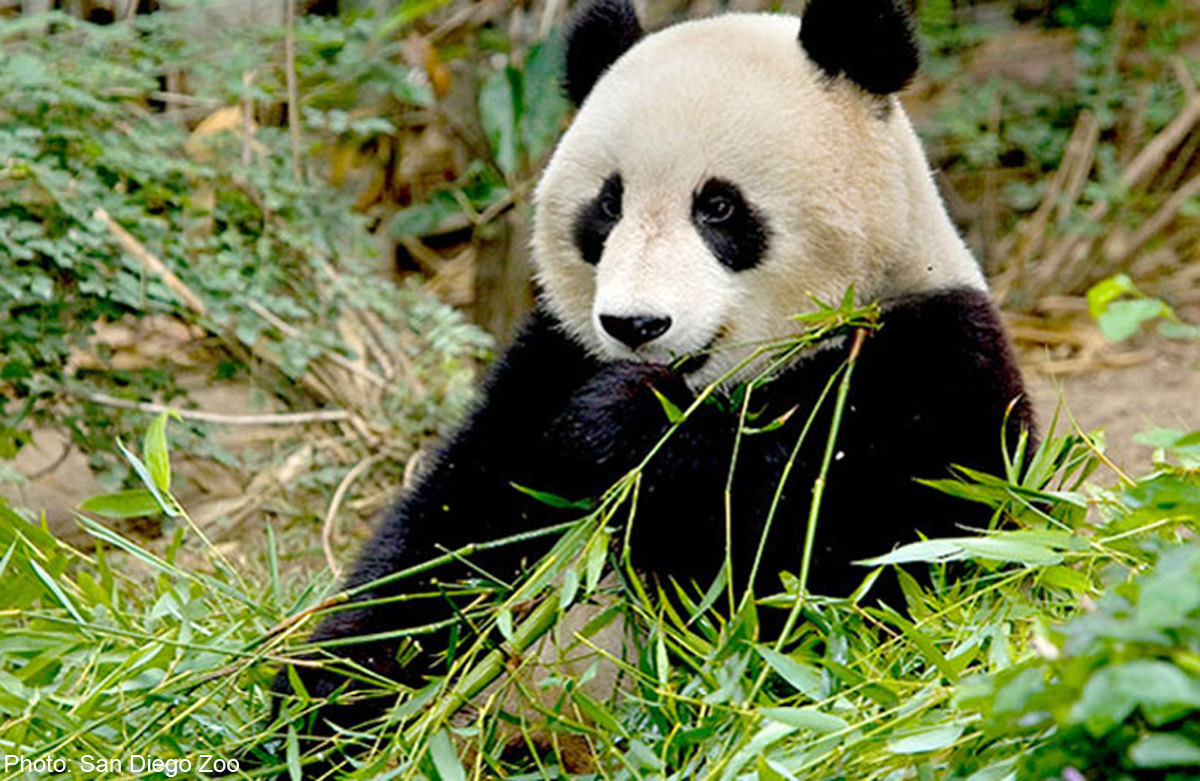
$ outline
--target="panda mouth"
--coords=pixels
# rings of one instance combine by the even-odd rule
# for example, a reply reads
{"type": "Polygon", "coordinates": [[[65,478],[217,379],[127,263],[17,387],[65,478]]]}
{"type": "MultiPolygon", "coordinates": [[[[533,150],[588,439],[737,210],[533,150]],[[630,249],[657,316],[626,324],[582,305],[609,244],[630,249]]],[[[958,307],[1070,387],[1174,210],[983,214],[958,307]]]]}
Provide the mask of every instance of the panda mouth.
{"type": "Polygon", "coordinates": [[[711,344],[699,351],[690,354],[677,361],[675,365],[676,370],[680,373],[686,375],[694,374],[703,368],[708,362],[711,356],[711,344]]]}
{"type": "Polygon", "coordinates": [[[728,336],[729,328],[727,324],[723,324],[717,330],[709,341],[702,347],[677,360],[674,365],[677,371],[685,375],[690,375],[699,371],[707,365],[717,344],[728,336]]]}

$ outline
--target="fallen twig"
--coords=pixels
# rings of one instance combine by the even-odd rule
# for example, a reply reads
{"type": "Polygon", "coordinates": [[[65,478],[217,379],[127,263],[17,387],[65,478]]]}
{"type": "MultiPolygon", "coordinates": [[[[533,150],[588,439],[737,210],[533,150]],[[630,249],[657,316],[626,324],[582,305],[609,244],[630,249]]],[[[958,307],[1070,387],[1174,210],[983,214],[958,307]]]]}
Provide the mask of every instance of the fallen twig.
{"type": "Polygon", "coordinates": [[[1120,369],[1143,364],[1152,359],[1156,353],[1149,349],[1117,353],[1094,353],[1090,355],[1049,361],[1033,364],[1032,368],[1040,373],[1057,376],[1079,374],[1090,374],[1103,369],[1120,369]]]}
{"type": "Polygon", "coordinates": [[[219,107],[223,104],[219,100],[199,97],[186,94],[162,91],[145,91],[135,88],[115,86],[104,90],[103,95],[110,97],[143,98],[160,102],[195,107],[201,107],[210,109],[219,107]]]}
{"type": "Polygon", "coordinates": [[[151,271],[160,277],[168,288],[182,299],[186,306],[202,316],[207,316],[207,310],[202,300],[158,258],[152,253],[136,238],[115,221],[104,208],[98,208],[92,216],[103,224],[127,253],[135,258],[151,271]]]}
{"type": "MultiPolygon", "coordinates": [[[[328,351],[322,354],[333,363],[349,372],[384,390],[393,389],[382,377],[363,366],[355,363],[336,352],[328,351]]],[[[248,308],[280,331],[284,336],[294,339],[302,338],[301,332],[275,315],[257,302],[252,301],[248,303],[248,308]]]]}
{"type": "Polygon", "coordinates": [[[293,425],[349,421],[353,417],[350,412],[342,410],[316,410],[308,412],[251,414],[242,415],[221,413],[199,410],[180,409],[175,406],[151,402],[138,402],[119,398],[100,393],[80,394],[82,398],[102,405],[156,414],[167,412],[172,412],[187,420],[234,426],[293,425]]]}
{"type": "Polygon", "coordinates": [[[339,484],[332,498],[323,522],[321,538],[325,557],[329,568],[336,578],[340,580],[342,576],[342,570],[334,556],[332,547],[336,520],[338,512],[351,485],[365,471],[385,457],[387,453],[376,453],[363,459],[350,470],[339,484]]]}
{"type": "Polygon", "coordinates": [[[238,495],[230,500],[220,500],[203,508],[207,525],[220,518],[226,519],[219,532],[222,542],[228,544],[244,539],[243,525],[277,490],[294,484],[301,474],[311,471],[315,447],[311,444],[304,444],[288,455],[283,462],[255,475],[238,495]]]}

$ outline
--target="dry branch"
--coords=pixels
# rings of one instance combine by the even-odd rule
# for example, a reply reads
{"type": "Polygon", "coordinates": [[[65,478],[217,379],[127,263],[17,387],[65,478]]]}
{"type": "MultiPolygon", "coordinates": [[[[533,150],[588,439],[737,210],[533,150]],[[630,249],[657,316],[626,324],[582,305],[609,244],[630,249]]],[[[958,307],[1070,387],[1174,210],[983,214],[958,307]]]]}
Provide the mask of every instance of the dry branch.
{"type": "MultiPolygon", "coordinates": [[[[328,358],[332,363],[377,387],[384,390],[391,390],[391,386],[381,376],[367,368],[348,359],[336,352],[327,352],[322,355],[328,358]]],[[[251,301],[248,305],[249,309],[262,318],[288,338],[297,339],[303,338],[303,334],[297,329],[284,321],[257,302],[251,301]]]]}
{"type": "Polygon", "coordinates": [[[93,214],[94,218],[102,222],[110,233],[128,254],[134,257],[146,268],[161,278],[165,285],[173,292],[180,297],[187,307],[202,316],[207,316],[207,310],[202,300],[158,258],[152,253],[137,239],[116,222],[103,208],[99,208],[93,214]]]}
{"type": "MultiPolygon", "coordinates": [[[[1190,195],[1177,199],[1173,197],[1142,228],[1129,243],[1104,253],[1106,262],[1100,267],[1093,267],[1087,262],[1093,255],[1100,223],[1108,217],[1114,204],[1108,199],[1098,201],[1083,215],[1081,228],[1063,235],[1041,255],[1026,288],[1036,297],[1051,290],[1070,291],[1093,278],[1102,276],[1117,267],[1112,261],[1126,261],[1137,250],[1164,228],[1190,195]]],[[[1136,154],[1122,172],[1120,182],[1124,190],[1132,190],[1146,183],[1171,160],[1172,152],[1180,147],[1200,124],[1200,95],[1188,79],[1185,83],[1186,102],[1173,120],[1136,154]]],[[[1035,214],[1030,230],[1031,235],[1040,229],[1044,237],[1046,226],[1036,222],[1045,218],[1035,214]]],[[[1058,217],[1060,221],[1070,214],[1065,207],[1058,217]]],[[[1064,158],[1064,166],[1077,164],[1074,159],[1064,158]]],[[[1031,259],[1035,255],[1017,256],[1018,261],[1031,259]]],[[[1076,180],[1081,192],[1086,176],[1082,181],[1076,180]]],[[[1070,177],[1060,172],[1064,181],[1070,177]]],[[[1094,158],[1094,149],[1087,159],[1094,158]]]]}
{"type": "Polygon", "coordinates": [[[1173,220],[1188,201],[1200,194],[1200,174],[1190,180],[1177,190],[1172,195],[1153,215],[1142,224],[1132,238],[1127,241],[1114,242],[1114,246],[1107,248],[1106,257],[1109,267],[1118,268],[1123,266],[1152,239],[1160,233],[1173,220]]]}
{"type": "Polygon", "coordinates": [[[511,0],[483,0],[483,2],[472,3],[458,11],[432,31],[427,37],[431,43],[443,43],[448,39],[452,39],[460,34],[472,31],[487,24],[508,11],[512,4],[511,0]]]}
{"type": "Polygon", "coordinates": [[[174,406],[151,402],[138,402],[119,398],[100,393],[80,394],[83,399],[107,406],[156,414],[167,412],[172,412],[184,419],[230,426],[284,426],[347,421],[353,419],[351,413],[343,410],[318,410],[306,412],[254,414],[238,415],[199,410],[183,410],[174,406]]]}
{"type": "Polygon", "coordinates": [[[363,459],[350,470],[339,484],[332,498],[323,523],[321,538],[325,557],[329,568],[336,578],[340,580],[342,576],[342,570],[333,553],[333,545],[336,528],[336,519],[341,506],[350,487],[361,474],[385,457],[386,453],[376,453],[363,459]]]}
{"type": "Polygon", "coordinates": [[[206,98],[180,93],[161,91],[145,91],[135,88],[115,86],[104,90],[104,96],[112,97],[143,98],[169,104],[174,104],[192,107],[201,107],[209,109],[219,108],[222,104],[219,100],[206,98]]]}
{"type": "Polygon", "coordinates": [[[1053,360],[1033,366],[1038,372],[1054,376],[1081,374],[1090,374],[1103,369],[1127,368],[1145,363],[1153,359],[1155,355],[1154,350],[1145,349],[1128,352],[1112,353],[1096,353],[1058,360],[1053,360]]]}
{"type": "Polygon", "coordinates": [[[1047,186],[1041,203],[1033,215],[1022,224],[1017,238],[1013,261],[1013,273],[1019,278],[1023,275],[1029,261],[1041,252],[1052,218],[1056,224],[1062,224],[1073,211],[1090,175],[1100,134],[1099,122],[1091,111],[1085,111],[1080,114],[1066,147],[1061,165],[1047,186]]]}
{"type": "Polygon", "coordinates": [[[304,444],[288,455],[282,463],[257,474],[237,497],[229,501],[216,502],[215,507],[206,512],[208,523],[221,517],[228,519],[219,532],[223,543],[243,538],[241,527],[279,488],[292,485],[299,476],[312,469],[315,449],[312,444],[304,444]]]}

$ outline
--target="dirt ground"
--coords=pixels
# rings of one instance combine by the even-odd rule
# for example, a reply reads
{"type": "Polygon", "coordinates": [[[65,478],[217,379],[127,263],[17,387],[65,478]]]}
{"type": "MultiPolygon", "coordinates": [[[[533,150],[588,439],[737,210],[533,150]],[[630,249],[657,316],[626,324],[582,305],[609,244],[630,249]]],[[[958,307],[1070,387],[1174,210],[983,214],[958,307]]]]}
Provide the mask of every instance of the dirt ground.
{"type": "MultiPolygon", "coordinates": [[[[1043,351],[1027,349],[1021,351],[1021,362],[1041,426],[1047,427],[1061,396],[1070,412],[1085,431],[1104,429],[1109,455],[1116,464],[1131,474],[1145,473],[1150,467],[1152,448],[1136,443],[1133,438],[1138,433],[1158,427],[1189,431],[1200,428],[1200,350],[1193,344],[1173,342],[1157,337],[1147,337],[1133,348],[1111,349],[1107,359],[1132,360],[1131,365],[1093,368],[1083,371],[1053,372],[1056,362],[1043,351]]],[[[1063,417],[1063,424],[1069,425],[1069,418],[1063,417]]]]}

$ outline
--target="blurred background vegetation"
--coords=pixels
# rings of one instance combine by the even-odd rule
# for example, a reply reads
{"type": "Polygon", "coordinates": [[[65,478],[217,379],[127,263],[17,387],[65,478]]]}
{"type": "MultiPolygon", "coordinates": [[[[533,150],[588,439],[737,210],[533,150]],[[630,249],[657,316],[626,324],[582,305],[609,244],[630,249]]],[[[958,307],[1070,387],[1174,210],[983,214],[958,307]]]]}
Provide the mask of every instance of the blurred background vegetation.
{"type": "MultiPolygon", "coordinates": [[[[469,404],[479,370],[506,341],[532,302],[528,253],[531,189],[571,111],[557,89],[560,47],[554,34],[569,11],[566,0],[237,0],[208,3],[135,0],[0,0],[0,493],[31,520],[43,513],[53,534],[89,550],[97,542],[76,523],[75,508],[88,496],[135,488],[140,478],[113,444],[138,440],[159,411],[174,407],[183,419],[172,428],[174,492],[220,555],[254,568],[268,556],[289,572],[339,571],[368,526],[469,404]]],[[[1162,319],[1167,336],[1186,336],[1200,297],[1200,11],[1194,0],[1019,0],[1007,2],[924,0],[916,10],[927,55],[923,74],[904,97],[926,145],[949,209],[986,270],[1027,364],[1045,376],[1093,375],[1110,367],[1143,367],[1117,405],[1138,408],[1143,420],[1196,422],[1196,383],[1189,379],[1165,411],[1139,408],[1165,362],[1195,375],[1195,353],[1144,341],[1115,349],[1092,324],[1086,292],[1120,273],[1091,303],[1091,314],[1124,295],[1155,304],[1118,311],[1103,333],[1130,337],[1143,321],[1162,319]]],[[[150,548],[202,565],[208,552],[194,536],[182,543],[182,521],[116,499],[89,509],[150,548]]],[[[723,10],[800,10],[801,2],[665,0],[640,3],[646,28],[723,10]]],[[[1104,378],[1081,403],[1110,404],[1119,381],[1104,378]]],[[[1158,431],[1146,444],[1193,447],[1158,431]]]]}

